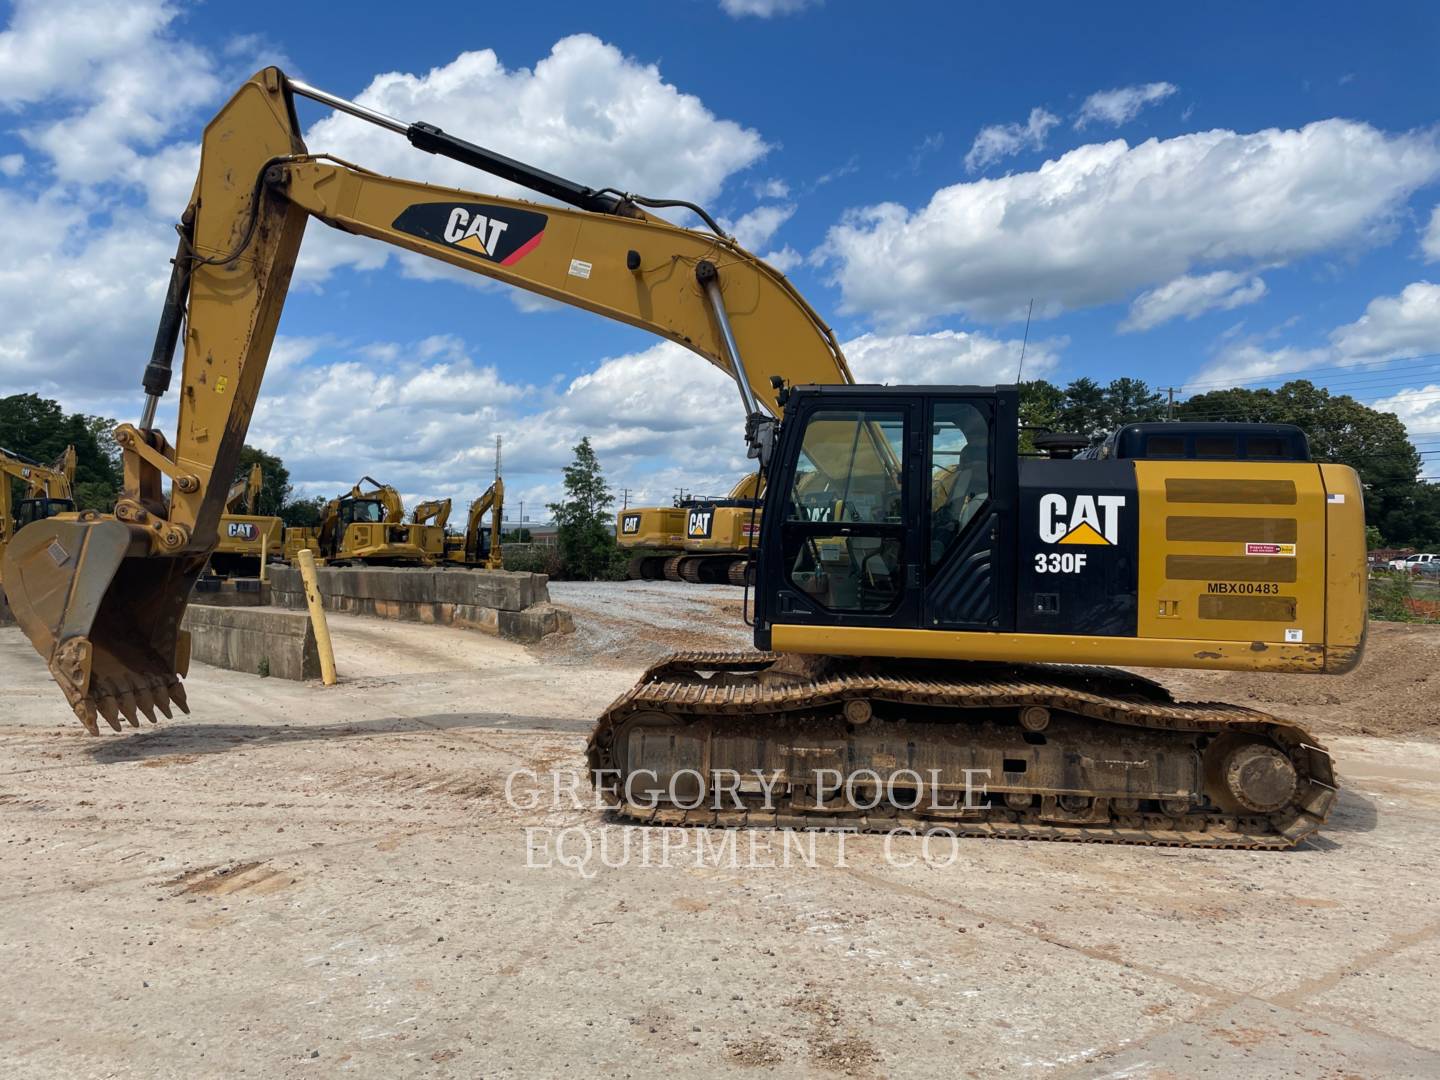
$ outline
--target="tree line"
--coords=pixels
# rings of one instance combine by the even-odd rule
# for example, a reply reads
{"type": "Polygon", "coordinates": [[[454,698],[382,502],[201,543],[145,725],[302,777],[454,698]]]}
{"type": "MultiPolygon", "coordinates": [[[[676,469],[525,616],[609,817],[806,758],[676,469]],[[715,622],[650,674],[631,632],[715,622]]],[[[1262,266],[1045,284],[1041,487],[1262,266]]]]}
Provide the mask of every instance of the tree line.
{"type": "MultiPolygon", "coordinates": [[[[1173,404],[1173,419],[1292,423],[1306,431],[1315,460],[1347,464],[1358,471],[1366,492],[1366,517],[1371,545],[1440,550],[1440,485],[1423,480],[1422,461],[1398,418],[1304,380],[1293,380],[1275,389],[1223,389],[1193,396],[1173,404]]],[[[118,496],[122,481],[119,451],[110,435],[117,423],[110,418],[65,412],[58,402],[30,393],[0,398],[0,446],[47,464],[73,444],[77,454],[75,497],[79,509],[110,510],[118,496]]],[[[1120,378],[1105,384],[1081,377],[1062,386],[1040,379],[1020,383],[1021,450],[1030,452],[1034,434],[1043,431],[1075,433],[1095,442],[1124,424],[1165,419],[1172,411],[1167,397],[1140,379],[1120,378]]],[[[575,460],[564,472],[565,498],[549,507],[559,527],[560,553],[570,575],[596,578],[619,572],[609,517],[614,500],[588,437],[575,447],[575,460]]],[[[235,479],[246,477],[253,463],[259,462],[265,480],[256,512],[280,517],[288,527],[318,525],[325,498],[296,499],[288,470],[279,457],[245,445],[235,479]]]]}

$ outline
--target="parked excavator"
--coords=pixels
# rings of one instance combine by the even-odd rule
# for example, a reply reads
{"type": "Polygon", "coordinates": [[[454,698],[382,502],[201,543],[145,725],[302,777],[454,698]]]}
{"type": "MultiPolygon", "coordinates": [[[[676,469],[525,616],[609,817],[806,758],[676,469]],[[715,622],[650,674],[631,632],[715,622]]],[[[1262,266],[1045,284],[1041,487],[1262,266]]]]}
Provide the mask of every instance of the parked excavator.
{"type": "Polygon", "coordinates": [[[491,486],[470,504],[464,533],[459,535],[446,535],[444,558],[447,563],[497,570],[503,569],[501,537],[503,518],[504,486],[502,479],[497,476],[491,486]],[[488,531],[484,525],[484,518],[487,513],[491,516],[488,531]]]}
{"type": "Polygon", "coordinates": [[[63,513],[73,513],[76,509],[72,494],[77,458],[74,446],[68,446],[56,461],[49,466],[43,465],[22,454],[0,448],[0,556],[17,532],[27,524],[63,513]],[[15,498],[16,481],[25,488],[19,500],[15,498]]]}
{"type": "Polygon", "coordinates": [[[263,471],[259,462],[254,462],[245,477],[232,484],[227,497],[225,511],[221,518],[216,547],[210,558],[210,572],[218,577],[225,577],[258,573],[260,562],[283,554],[284,528],[282,520],[278,516],[257,514],[259,496],[263,490],[263,471]]]}
{"type": "Polygon", "coordinates": [[[462,534],[451,534],[447,529],[453,501],[449,498],[425,501],[417,505],[412,512],[412,524],[441,528],[444,538],[443,563],[463,566],[482,566],[488,569],[501,569],[500,531],[503,502],[503,482],[497,477],[492,486],[472,503],[467,516],[466,528],[462,534]],[[493,515],[488,536],[481,523],[487,510],[493,515]]]}
{"type": "Polygon", "coordinates": [[[189,641],[179,626],[191,585],[210,552],[308,217],[642,328],[689,348],[734,377],[743,404],[747,450],[767,476],[752,606],[755,652],[679,654],[655,666],[601,715],[586,750],[596,788],[622,817],[647,823],[945,829],[964,835],[1250,848],[1290,847],[1319,829],[1337,797],[1331,757],[1296,724],[1240,706],[1176,702],[1158,683],[1096,664],[1317,674],[1349,671],[1360,659],[1367,622],[1362,490],[1353,469],[1308,461],[1019,458],[1016,387],[856,385],[835,336],[783,275],[737,245],[700,206],[575,184],[422,124],[397,120],[266,69],[250,79],[206,127],[194,195],[185,213],[138,424],[118,427],[127,483],[113,514],[60,515],[24,527],[5,552],[4,584],[17,619],[88,729],[183,704],[189,641]],[[542,205],[385,177],[304,147],[294,110],[299,95],[402,135],[416,147],[490,172],[552,200],[542,205]],[[186,325],[175,444],[154,425],[182,322],[186,325]],[[666,206],[691,209],[704,227],[680,228],[649,212],[666,206]]]}
{"type": "Polygon", "coordinates": [[[622,549],[632,552],[630,578],[661,579],[699,583],[745,585],[751,577],[751,556],[760,528],[764,486],[762,473],[750,473],[742,477],[726,496],[690,496],[678,499],[673,507],[639,507],[622,509],[617,515],[617,542],[622,549]]]}
{"type": "Polygon", "coordinates": [[[330,500],[322,512],[320,525],[316,527],[293,527],[286,530],[284,552],[290,562],[301,548],[310,548],[320,563],[342,564],[357,562],[375,565],[430,566],[443,555],[445,539],[444,524],[405,523],[403,501],[395,488],[364,475],[349,491],[330,500]]]}

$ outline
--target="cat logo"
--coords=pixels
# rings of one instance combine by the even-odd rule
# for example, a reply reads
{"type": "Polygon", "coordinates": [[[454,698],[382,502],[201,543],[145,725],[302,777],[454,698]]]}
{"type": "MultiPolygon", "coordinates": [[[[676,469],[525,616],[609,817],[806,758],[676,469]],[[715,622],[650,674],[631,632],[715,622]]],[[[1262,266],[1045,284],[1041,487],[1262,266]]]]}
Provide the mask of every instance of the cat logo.
{"type": "Polygon", "coordinates": [[[713,508],[697,508],[689,511],[687,522],[687,539],[708,539],[711,535],[713,524],[714,512],[713,508]]]}
{"type": "Polygon", "coordinates": [[[634,534],[638,533],[640,529],[641,517],[639,514],[625,514],[622,519],[622,534],[634,534]]]}
{"type": "Polygon", "coordinates": [[[513,265],[538,246],[543,238],[547,218],[545,214],[511,207],[479,203],[462,203],[444,202],[415,204],[406,208],[392,223],[396,230],[506,266],[513,265]]]}
{"type": "Polygon", "coordinates": [[[256,540],[260,534],[256,524],[241,522],[231,522],[226,525],[227,538],[248,541],[256,540]]]}
{"type": "Polygon", "coordinates": [[[1126,505],[1126,495],[1097,495],[1081,494],[1073,497],[1073,504],[1064,495],[1051,493],[1041,497],[1039,504],[1039,532],[1041,540],[1048,544],[1112,546],[1118,544],[1120,511],[1126,505]]]}

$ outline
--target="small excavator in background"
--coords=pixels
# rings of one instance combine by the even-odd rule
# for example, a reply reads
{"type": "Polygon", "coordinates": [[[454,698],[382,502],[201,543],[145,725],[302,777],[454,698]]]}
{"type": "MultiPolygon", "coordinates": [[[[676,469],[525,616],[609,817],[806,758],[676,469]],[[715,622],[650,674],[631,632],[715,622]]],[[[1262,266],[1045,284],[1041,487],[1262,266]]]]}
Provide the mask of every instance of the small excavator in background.
{"type": "Polygon", "coordinates": [[[330,564],[359,562],[376,565],[430,566],[443,556],[445,545],[444,525],[408,523],[404,522],[404,506],[398,491],[365,475],[348,492],[328,501],[318,527],[292,527],[286,530],[284,548],[286,559],[291,562],[302,548],[310,548],[318,561],[330,564]]]}
{"type": "Polygon", "coordinates": [[[220,520],[217,544],[210,560],[210,573],[217,577],[246,576],[258,573],[260,562],[283,554],[284,528],[282,520],[277,516],[257,514],[259,496],[263,490],[263,472],[259,462],[254,462],[245,478],[235,481],[227,494],[226,509],[220,520]]]}
{"type": "Polygon", "coordinates": [[[456,534],[447,531],[453,501],[449,498],[430,500],[418,504],[412,512],[411,524],[439,528],[444,534],[443,564],[494,569],[502,569],[500,537],[503,508],[503,482],[498,477],[491,487],[471,503],[464,532],[456,534]],[[488,535],[482,527],[483,517],[487,511],[492,512],[491,524],[488,535]]]}
{"type": "Polygon", "coordinates": [[[764,487],[764,476],[756,472],[742,477],[726,496],[677,498],[674,507],[641,507],[622,509],[617,515],[617,545],[632,553],[629,577],[649,580],[660,579],[698,583],[745,585],[751,574],[753,548],[760,534],[764,487]]]}
{"type": "Polygon", "coordinates": [[[73,513],[76,509],[72,492],[77,459],[74,447],[70,445],[49,467],[36,462],[24,455],[0,448],[0,558],[15,534],[27,524],[63,513],[73,513]],[[16,500],[14,486],[17,480],[24,486],[23,494],[16,500]]]}
{"type": "Polygon", "coordinates": [[[446,535],[444,558],[446,563],[497,570],[503,568],[501,537],[503,520],[504,484],[501,478],[497,476],[491,486],[471,503],[467,516],[466,527],[462,535],[446,535]],[[488,530],[482,526],[487,511],[491,517],[488,530]]]}
{"type": "MultiPolygon", "coordinates": [[[[189,638],[180,625],[192,586],[211,551],[309,218],[650,331],[707,359],[733,378],[744,406],[745,444],[767,477],[752,605],[754,651],[682,653],[654,666],[599,716],[586,749],[593,784],[619,816],[654,824],[944,830],[952,835],[1251,849],[1288,848],[1317,833],[1338,798],[1331,756],[1297,724],[1244,706],[1176,701],[1163,685],[1109,665],[1323,675],[1351,671],[1363,655],[1367,606],[1363,489],[1353,468],[1309,459],[1151,454],[1097,460],[1020,458],[1017,386],[856,385],[834,333],[782,274],[737,244],[701,206],[571,182],[420,123],[407,123],[297,81],[271,66],[253,76],[206,126],[194,194],[180,221],[179,244],[150,362],[140,423],[117,429],[126,483],[113,514],[62,514],[26,525],[4,552],[4,586],[16,618],[87,730],[184,705],[189,638]],[[305,147],[294,108],[301,95],[407,138],[413,146],[501,176],[565,205],[539,204],[383,176],[305,147]],[[156,406],[169,387],[182,323],[185,328],[175,445],[155,424],[156,406]],[[657,206],[691,209],[705,228],[682,228],[648,212],[657,206]]],[[[394,529],[381,515],[356,523],[358,489],[321,542],[338,555],[357,524],[394,529]]]]}

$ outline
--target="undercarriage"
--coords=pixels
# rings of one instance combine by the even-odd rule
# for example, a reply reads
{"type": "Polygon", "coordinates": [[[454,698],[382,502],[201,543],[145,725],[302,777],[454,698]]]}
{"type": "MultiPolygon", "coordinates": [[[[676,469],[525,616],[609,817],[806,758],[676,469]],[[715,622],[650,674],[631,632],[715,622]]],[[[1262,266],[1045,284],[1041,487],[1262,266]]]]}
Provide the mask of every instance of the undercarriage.
{"type": "Polygon", "coordinates": [[[588,743],[588,765],[597,788],[621,817],[644,823],[699,826],[824,828],[874,832],[943,830],[962,836],[1254,849],[1290,848],[1321,828],[1337,795],[1330,755],[1300,728],[1263,713],[1230,705],[1176,702],[1160,684],[1119,670],[1062,666],[998,665],[698,652],[676,655],[654,667],[603,714],[588,743]]]}

